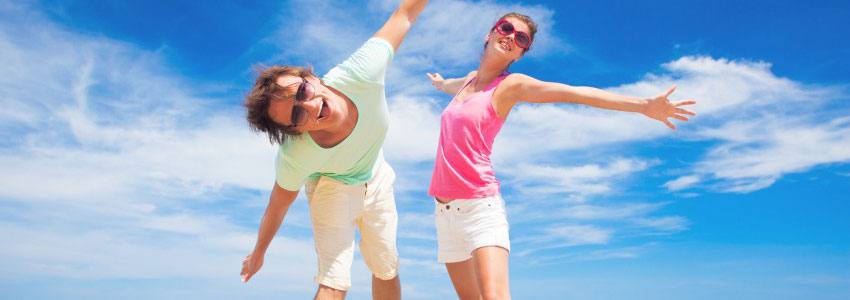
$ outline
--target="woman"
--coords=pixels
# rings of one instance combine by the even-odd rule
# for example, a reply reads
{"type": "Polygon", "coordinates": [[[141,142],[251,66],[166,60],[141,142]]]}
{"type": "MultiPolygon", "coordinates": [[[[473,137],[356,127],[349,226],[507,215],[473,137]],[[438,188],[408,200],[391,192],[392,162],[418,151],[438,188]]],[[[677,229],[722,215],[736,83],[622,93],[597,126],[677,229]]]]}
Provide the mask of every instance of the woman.
{"type": "Polygon", "coordinates": [[[511,12],[499,19],[487,35],[479,68],[462,78],[444,79],[438,74],[427,74],[436,88],[455,96],[442,113],[440,137],[429,193],[436,200],[435,217],[438,239],[438,261],[445,264],[459,299],[510,299],[508,275],[508,259],[510,246],[504,202],[500,196],[499,182],[496,178],[489,158],[495,137],[513,107],[520,102],[533,102],[537,103],[560,102],[577,103],[605,109],[640,113],[675,129],[669,118],[687,121],[686,115],[696,115],[680,106],[696,104],[691,100],[671,103],[668,99],[675,86],[655,98],[643,99],[615,94],[591,87],[575,87],[559,83],[541,81],[526,75],[506,72],[510,64],[520,59],[532,46],[537,28],[531,17],[511,12]]]}

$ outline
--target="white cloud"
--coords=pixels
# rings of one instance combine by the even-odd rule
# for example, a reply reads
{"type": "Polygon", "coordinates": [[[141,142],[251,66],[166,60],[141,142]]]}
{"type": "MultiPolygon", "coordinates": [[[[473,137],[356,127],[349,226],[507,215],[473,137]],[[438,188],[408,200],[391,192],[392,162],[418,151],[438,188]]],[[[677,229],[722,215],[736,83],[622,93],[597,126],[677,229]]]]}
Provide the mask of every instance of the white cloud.
{"type": "MultiPolygon", "coordinates": [[[[0,255],[12,263],[2,265],[3,274],[31,273],[88,278],[235,277],[235,266],[253,243],[255,227],[240,225],[227,213],[199,210],[195,206],[229,188],[266,192],[272,183],[274,149],[261,137],[252,135],[232,106],[223,111],[209,105],[216,100],[197,96],[198,89],[166,66],[159,54],[117,41],[69,32],[50,23],[24,5],[0,2],[0,95],[0,127],[6,148],[0,154],[0,201],[21,211],[0,227],[0,255]],[[24,226],[48,219],[38,227],[24,226]],[[36,237],[19,242],[18,236],[36,237]]],[[[618,158],[605,163],[582,164],[571,161],[573,153],[595,153],[600,147],[629,147],[628,143],[680,137],[718,142],[691,171],[663,185],[672,192],[704,185],[724,191],[745,192],[767,187],[786,174],[802,172],[818,166],[850,160],[848,118],[788,117],[815,114],[822,105],[837,97],[836,88],[809,86],[772,74],[769,63],[686,56],[663,65],[664,74],[649,74],[641,81],[608,89],[636,96],[653,96],[675,82],[680,87],[674,98],[698,98],[698,117],[675,133],[639,115],[608,112],[571,105],[521,105],[514,110],[497,142],[494,160],[514,191],[606,196],[629,189],[628,180],[660,163],[654,158],[618,158]]],[[[423,71],[465,73],[476,64],[484,33],[497,16],[512,9],[529,13],[542,25],[531,59],[570,48],[554,33],[554,11],[538,6],[506,6],[489,2],[433,1],[398,54],[388,77],[392,123],[386,147],[387,157],[399,166],[401,190],[425,189],[436,144],[440,108],[423,71]]],[[[565,247],[585,246],[612,247],[611,242],[623,236],[668,234],[688,229],[686,217],[665,215],[659,210],[668,203],[645,203],[638,200],[610,203],[564,201],[556,197],[549,203],[564,204],[563,209],[545,210],[535,209],[541,202],[509,201],[512,224],[524,234],[514,239],[519,257],[565,247]]],[[[365,17],[327,2],[299,2],[319,9],[302,10],[301,18],[286,19],[279,34],[266,40],[285,50],[281,59],[298,54],[322,69],[340,61],[377,29],[395,2],[371,1],[365,17]]],[[[286,287],[300,290],[313,285],[303,271],[315,269],[311,241],[286,235],[276,240],[263,276],[279,282],[297,282],[286,287]]],[[[427,208],[420,212],[418,207],[401,214],[399,238],[433,243],[433,223],[427,208]]],[[[433,250],[404,243],[402,249],[418,258],[402,260],[421,276],[444,275],[432,259],[433,250]]],[[[630,258],[641,253],[629,248],[594,251],[593,259],[630,258]]],[[[306,211],[298,210],[286,218],[302,229],[308,226],[306,211]]],[[[430,207],[426,197],[399,200],[430,207]]],[[[355,276],[368,279],[368,272],[356,261],[355,276]]],[[[597,163],[610,153],[584,155],[597,163]]],[[[535,259],[557,259],[560,255],[535,255],[535,259]]],[[[263,203],[265,199],[236,199],[263,203]]]]}
{"type": "Polygon", "coordinates": [[[512,239],[512,248],[518,257],[525,257],[532,253],[553,249],[578,246],[583,245],[599,245],[608,243],[613,234],[612,230],[590,225],[571,225],[557,225],[548,227],[542,230],[540,234],[530,237],[522,237],[512,239]],[[519,251],[513,244],[518,244],[523,245],[519,251]]]}
{"type": "Polygon", "coordinates": [[[497,163],[505,161],[518,161],[530,157],[541,158],[552,157],[560,151],[572,151],[597,147],[616,143],[649,140],[671,134],[669,130],[661,124],[639,115],[593,109],[571,105],[545,104],[540,105],[520,104],[511,113],[494,145],[493,160],[497,163]]]}
{"type": "MultiPolygon", "coordinates": [[[[0,126],[15,126],[2,134],[9,142],[0,154],[0,202],[16,209],[15,217],[4,222],[0,252],[14,259],[3,266],[4,274],[39,275],[80,278],[152,278],[175,277],[207,278],[236,277],[238,263],[251,247],[254,236],[245,232],[229,217],[213,212],[204,213],[196,209],[216,200],[218,190],[230,187],[265,191],[271,186],[273,149],[260,137],[252,135],[237,114],[217,110],[209,104],[215,100],[193,96],[201,91],[164,66],[159,55],[117,41],[73,33],[54,25],[25,5],[6,6],[0,14],[0,57],[2,103],[16,110],[0,115],[0,126]]],[[[300,262],[307,268],[312,249],[309,241],[293,239],[285,242],[290,246],[281,256],[300,262]]],[[[290,272],[294,279],[304,276],[290,272]]]]}
{"type": "Polygon", "coordinates": [[[755,190],[768,186],[783,175],[805,171],[813,167],[825,164],[850,161],[850,123],[845,119],[836,119],[830,122],[810,121],[793,117],[781,117],[763,117],[759,120],[729,123],[722,127],[702,131],[704,136],[720,140],[725,143],[712,149],[697,168],[698,172],[710,174],[728,185],[724,190],[744,192],[755,190]]]}
{"type": "Polygon", "coordinates": [[[545,256],[535,255],[527,258],[528,262],[533,265],[561,264],[567,262],[574,262],[593,261],[617,259],[630,259],[638,257],[644,253],[646,246],[642,246],[638,247],[632,247],[618,248],[577,251],[573,249],[554,255],[545,256]]]}
{"type": "Polygon", "coordinates": [[[421,97],[410,97],[403,95],[394,96],[390,105],[390,127],[384,148],[386,157],[390,160],[396,162],[410,162],[415,163],[434,159],[438,140],[440,118],[433,100],[421,97]]]}
{"type": "Polygon", "coordinates": [[[711,147],[703,159],[694,165],[690,173],[666,183],[665,187],[672,191],[688,188],[699,182],[705,182],[708,188],[716,191],[745,193],[769,187],[784,175],[806,171],[817,166],[850,161],[850,154],[846,145],[850,144],[850,129],[846,117],[836,117],[834,111],[824,108],[833,101],[842,97],[844,88],[839,87],[806,85],[774,74],[768,62],[735,61],[705,57],[684,57],[663,66],[671,73],[667,75],[650,75],[640,82],[619,87],[614,90],[634,94],[648,94],[666,85],[676,83],[679,87],[678,96],[699,99],[699,104],[693,108],[700,114],[695,120],[696,131],[687,137],[718,142],[717,146],[711,147]]]}
{"type": "Polygon", "coordinates": [[[649,218],[640,218],[633,221],[639,226],[651,229],[659,233],[669,233],[682,231],[688,228],[688,221],[684,217],[678,216],[665,216],[667,217],[649,218]]]}
{"type": "MultiPolygon", "coordinates": [[[[434,222],[434,215],[431,213],[407,212],[399,212],[399,228],[404,230],[399,230],[398,234],[400,239],[413,239],[421,241],[436,241],[434,222]]],[[[426,202],[423,206],[430,207],[434,207],[426,202]]]]}
{"type": "Polygon", "coordinates": [[[583,225],[568,225],[564,226],[559,226],[545,230],[550,236],[551,238],[562,239],[566,241],[570,245],[595,244],[600,244],[607,243],[610,239],[611,235],[611,231],[591,226],[583,225]]]}
{"type": "MultiPolygon", "coordinates": [[[[487,1],[481,2],[450,0],[437,0],[429,3],[419,17],[401,46],[388,72],[388,91],[412,95],[419,95],[433,91],[424,72],[460,73],[465,74],[476,67],[483,47],[484,38],[492,25],[503,14],[515,11],[529,15],[538,23],[539,31],[535,38],[535,46],[527,58],[544,57],[553,53],[566,53],[571,48],[553,32],[555,11],[543,6],[533,5],[506,5],[487,1]]],[[[303,63],[292,58],[304,59],[318,68],[317,72],[322,73],[343,60],[380,27],[398,3],[383,1],[372,1],[364,6],[335,5],[332,1],[292,1],[288,9],[297,9],[300,13],[294,18],[288,16],[284,21],[279,32],[267,42],[280,47],[284,54],[274,61],[285,64],[298,64],[303,63]],[[303,10],[306,5],[312,9],[303,10]]]]}
{"type": "Polygon", "coordinates": [[[664,184],[664,187],[671,191],[678,191],[692,186],[700,181],[700,177],[696,175],[688,175],[686,176],[682,176],[674,180],[669,181],[664,184]]]}
{"type": "Polygon", "coordinates": [[[581,200],[586,196],[612,193],[614,184],[617,180],[647,169],[653,162],[633,159],[616,159],[605,165],[591,164],[575,167],[564,167],[538,164],[520,163],[514,167],[509,167],[506,173],[510,174],[511,182],[523,186],[519,190],[525,194],[541,195],[554,194],[568,194],[577,200],[581,200]]]}
{"type": "MultiPolygon", "coordinates": [[[[232,278],[238,280],[239,263],[255,238],[254,234],[239,230],[208,216],[193,216],[185,215],[177,217],[162,228],[154,228],[134,225],[134,220],[118,226],[113,222],[106,220],[113,225],[80,230],[79,224],[55,224],[34,226],[3,222],[0,252],[4,257],[15,257],[2,265],[3,274],[13,274],[17,279],[35,276],[49,276],[82,279],[139,278],[232,278]]],[[[288,267],[284,268],[275,263],[265,265],[263,276],[283,276],[308,283],[310,279],[289,268],[311,269],[314,260],[308,259],[313,252],[312,241],[279,237],[266,256],[274,256],[276,261],[287,261],[288,267]]],[[[145,222],[153,220],[137,215],[133,219],[145,222]]],[[[97,218],[104,216],[86,215],[97,218]]]]}
{"type": "Polygon", "coordinates": [[[654,96],[674,83],[679,87],[673,95],[674,99],[685,98],[697,99],[699,103],[693,108],[702,116],[737,116],[741,113],[752,112],[754,108],[774,110],[781,108],[773,105],[780,101],[789,105],[795,102],[821,101],[828,99],[832,90],[828,88],[808,87],[789,79],[777,76],[770,71],[771,64],[760,61],[739,61],[701,56],[686,56],[661,65],[668,73],[659,75],[649,74],[642,80],[636,83],[623,85],[613,90],[633,95],[654,96]]]}
{"type": "MultiPolygon", "coordinates": [[[[607,204],[548,204],[542,210],[540,203],[528,203],[514,204],[509,209],[511,226],[522,226],[524,233],[521,237],[512,237],[512,248],[515,244],[516,253],[534,263],[553,262],[560,259],[576,260],[560,251],[549,251],[556,249],[584,246],[598,246],[589,250],[571,250],[587,254],[587,251],[603,251],[613,248],[612,241],[672,234],[688,229],[689,222],[685,217],[665,215],[660,211],[670,202],[651,203],[614,201],[607,204]],[[532,252],[536,255],[529,256],[532,252]]],[[[620,255],[604,255],[599,253],[598,259],[626,258],[626,254],[620,255]]],[[[629,251],[630,255],[636,255],[637,251],[629,251]]]]}
{"type": "MultiPolygon", "coordinates": [[[[7,162],[1,195],[18,198],[39,197],[32,192],[37,190],[50,197],[67,194],[75,198],[82,195],[135,190],[140,182],[152,183],[167,188],[186,184],[207,189],[230,185],[249,188],[266,189],[271,186],[271,159],[274,149],[257,136],[250,134],[240,114],[215,110],[208,104],[216,99],[201,99],[192,94],[200,92],[164,66],[156,53],[140,50],[116,41],[79,35],[65,31],[45,21],[23,26],[10,20],[0,32],[0,50],[5,58],[15,58],[0,66],[6,75],[0,82],[0,90],[4,90],[4,101],[24,112],[19,119],[31,125],[17,132],[21,135],[17,153],[4,152],[0,159],[7,162]],[[43,62],[38,64],[26,64],[34,61],[43,62]]],[[[17,12],[35,20],[43,19],[36,13],[24,10],[17,12]]]]}
{"type": "Polygon", "coordinates": [[[557,216],[571,219],[580,220],[617,220],[642,216],[655,211],[663,207],[666,203],[625,203],[614,206],[603,206],[583,204],[567,207],[557,216]]]}
{"type": "Polygon", "coordinates": [[[533,5],[506,5],[490,2],[452,1],[431,1],[414,26],[402,49],[405,56],[414,59],[427,58],[422,64],[404,64],[405,67],[416,67],[421,70],[434,71],[429,69],[440,65],[441,72],[458,71],[464,74],[470,70],[462,68],[476,67],[483,48],[484,39],[493,24],[503,15],[510,12],[518,12],[530,16],[539,25],[534,47],[528,54],[527,58],[543,57],[554,52],[564,53],[569,47],[553,31],[555,11],[543,6],[533,5]]]}

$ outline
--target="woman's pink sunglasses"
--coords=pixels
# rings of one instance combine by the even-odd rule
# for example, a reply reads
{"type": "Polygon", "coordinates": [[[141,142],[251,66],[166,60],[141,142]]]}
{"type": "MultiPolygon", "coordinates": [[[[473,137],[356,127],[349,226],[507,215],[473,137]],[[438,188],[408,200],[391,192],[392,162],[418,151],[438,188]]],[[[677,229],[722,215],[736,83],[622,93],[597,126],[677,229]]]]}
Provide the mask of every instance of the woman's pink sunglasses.
{"type": "Polygon", "coordinates": [[[532,43],[532,39],[530,35],[522,31],[519,31],[515,29],[514,25],[505,19],[501,19],[492,27],[501,35],[509,35],[515,32],[515,37],[513,40],[518,47],[528,50],[532,43]]]}

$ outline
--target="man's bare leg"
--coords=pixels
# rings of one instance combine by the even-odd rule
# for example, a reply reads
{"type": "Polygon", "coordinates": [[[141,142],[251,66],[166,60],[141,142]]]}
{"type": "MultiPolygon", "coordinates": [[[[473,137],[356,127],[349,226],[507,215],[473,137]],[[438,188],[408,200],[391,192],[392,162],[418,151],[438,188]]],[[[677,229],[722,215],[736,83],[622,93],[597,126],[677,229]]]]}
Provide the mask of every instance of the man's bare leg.
{"type": "Polygon", "coordinates": [[[323,285],[320,285],[314,298],[314,300],[343,300],[345,297],[346,291],[334,289],[323,285]]]}
{"type": "Polygon", "coordinates": [[[401,290],[399,276],[396,276],[392,279],[388,280],[382,280],[378,278],[373,275],[372,280],[372,296],[373,300],[397,300],[401,299],[401,290]]]}

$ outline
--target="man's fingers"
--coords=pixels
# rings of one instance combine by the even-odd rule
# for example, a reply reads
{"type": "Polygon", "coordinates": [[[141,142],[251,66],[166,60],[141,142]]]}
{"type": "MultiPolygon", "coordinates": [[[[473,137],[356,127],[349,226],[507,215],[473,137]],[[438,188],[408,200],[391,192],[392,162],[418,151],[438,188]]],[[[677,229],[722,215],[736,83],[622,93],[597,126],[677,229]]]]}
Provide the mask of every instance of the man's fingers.
{"type": "Polygon", "coordinates": [[[241,273],[240,274],[243,282],[247,282],[252,276],[254,272],[248,270],[247,266],[245,267],[243,267],[243,269],[241,273]]]}

